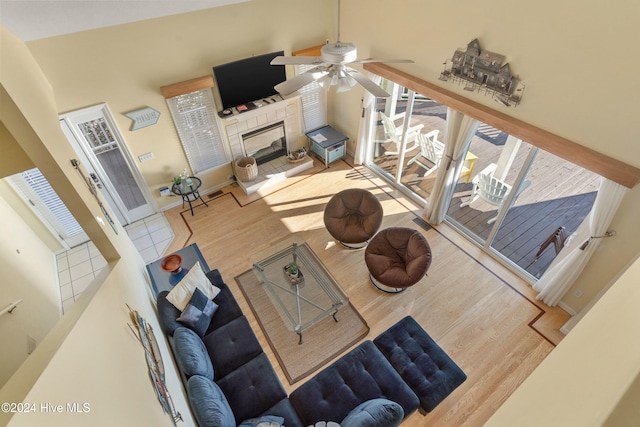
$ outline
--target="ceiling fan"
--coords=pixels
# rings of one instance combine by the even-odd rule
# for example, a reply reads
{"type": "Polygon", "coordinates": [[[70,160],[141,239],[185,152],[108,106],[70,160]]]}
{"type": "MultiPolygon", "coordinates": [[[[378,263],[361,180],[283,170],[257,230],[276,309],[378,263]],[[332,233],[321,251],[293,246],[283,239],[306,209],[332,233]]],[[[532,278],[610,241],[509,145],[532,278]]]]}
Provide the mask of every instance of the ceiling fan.
{"type": "Polygon", "coordinates": [[[350,90],[357,82],[376,97],[387,97],[391,95],[358,71],[348,66],[348,64],[359,64],[375,62],[396,63],[414,63],[410,59],[370,59],[358,60],[356,45],[340,41],[340,0],[338,0],[338,41],[334,43],[329,43],[321,47],[321,56],[317,57],[303,56],[278,56],[271,61],[271,65],[317,65],[307,71],[283,82],[274,87],[281,94],[286,96],[315,81],[326,89],[335,85],[338,93],[350,90]]]}

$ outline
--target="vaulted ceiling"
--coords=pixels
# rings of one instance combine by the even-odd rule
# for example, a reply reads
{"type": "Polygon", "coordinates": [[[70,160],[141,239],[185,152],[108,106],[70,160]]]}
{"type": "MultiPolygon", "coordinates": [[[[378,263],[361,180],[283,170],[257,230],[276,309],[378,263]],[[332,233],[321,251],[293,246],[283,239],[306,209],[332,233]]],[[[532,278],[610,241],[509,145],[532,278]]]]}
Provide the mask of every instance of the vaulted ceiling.
{"type": "Polygon", "coordinates": [[[68,0],[0,0],[0,23],[23,41],[29,41],[110,26],[217,7],[252,0],[68,0]]]}

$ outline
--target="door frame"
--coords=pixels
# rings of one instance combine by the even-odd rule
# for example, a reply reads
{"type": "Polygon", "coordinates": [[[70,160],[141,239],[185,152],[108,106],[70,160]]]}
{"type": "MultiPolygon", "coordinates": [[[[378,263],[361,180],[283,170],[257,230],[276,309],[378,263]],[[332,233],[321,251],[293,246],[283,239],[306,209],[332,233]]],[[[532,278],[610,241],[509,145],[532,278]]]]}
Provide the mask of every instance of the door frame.
{"type": "Polygon", "coordinates": [[[87,172],[94,180],[101,193],[109,205],[122,226],[126,225],[158,212],[158,208],[130,151],[119,128],[118,128],[107,104],[103,103],[73,111],[59,115],[60,124],[63,132],[78,155],[87,172]],[[146,203],[137,214],[131,215],[118,195],[115,187],[84,137],[79,131],[76,125],[85,121],[77,119],[88,115],[103,117],[109,126],[117,143],[121,153],[146,203]]]}

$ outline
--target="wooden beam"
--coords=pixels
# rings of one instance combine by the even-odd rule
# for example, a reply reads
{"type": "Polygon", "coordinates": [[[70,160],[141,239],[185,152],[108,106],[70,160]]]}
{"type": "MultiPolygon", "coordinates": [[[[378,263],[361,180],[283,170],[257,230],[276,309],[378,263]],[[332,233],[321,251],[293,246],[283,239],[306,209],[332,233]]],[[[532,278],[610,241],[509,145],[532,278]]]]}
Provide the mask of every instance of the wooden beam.
{"type": "Polygon", "coordinates": [[[551,153],[611,180],[628,188],[633,188],[640,180],[640,169],[586,147],[493,109],[406,73],[382,63],[365,63],[363,68],[368,71],[394,82],[487,124],[551,153]]]}
{"type": "Polygon", "coordinates": [[[166,99],[204,89],[214,87],[213,76],[204,76],[201,77],[161,87],[161,92],[166,99]]]}
{"type": "Polygon", "coordinates": [[[317,57],[321,56],[321,48],[325,45],[319,45],[317,46],[316,46],[301,50],[294,52],[292,52],[292,56],[310,56],[317,57]]]}

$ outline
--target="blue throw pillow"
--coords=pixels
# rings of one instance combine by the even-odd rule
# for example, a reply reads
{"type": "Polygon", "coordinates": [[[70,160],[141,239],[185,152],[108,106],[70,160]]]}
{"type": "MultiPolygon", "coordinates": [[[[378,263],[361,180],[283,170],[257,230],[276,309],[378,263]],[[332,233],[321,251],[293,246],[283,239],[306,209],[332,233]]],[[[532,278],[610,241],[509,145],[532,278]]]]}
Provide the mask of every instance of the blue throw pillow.
{"type": "Polygon", "coordinates": [[[190,378],[187,383],[187,392],[193,412],[200,427],[236,427],[235,417],[229,405],[225,396],[218,386],[210,379],[200,376],[195,375],[190,378]]]}
{"type": "Polygon", "coordinates": [[[354,408],[340,424],[343,427],[397,427],[404,418],[404,412],[402,406],[395,402],[385,399],[380,398],[366,401],[354,408]]]}
{"type": "Polygon", "coordinates": [[[180,316],[176,320],[183,324],[197,333],[201,337],[203,337],[208,328],[214,314],[218,307],[218,305],[208,298],[199,288],[195,288],[192,297],[180,316]]]}
{"type": "Polygon", "coordinates": [[[212,379],[214,378],[214,371],[210,357],[201,339],[190,329],[183,327],[179,327],[174,331],[173,347],[174,353],[176,357],[176,361],[181,371],[185,374],[187,378],[194,375],[200,375],[212,379]]]}
{"type": "Polygon", "coordinates": [[[249,419],[242,422],[238,427],[257,427],[261,423],[269,423],[270,427],[274,427],[276,426],[270,423],[277,423],[278,426],[282,426],[284,422],[284,418],[282,417],[271,415],[265,415],[260,417],[249,419]]]}

